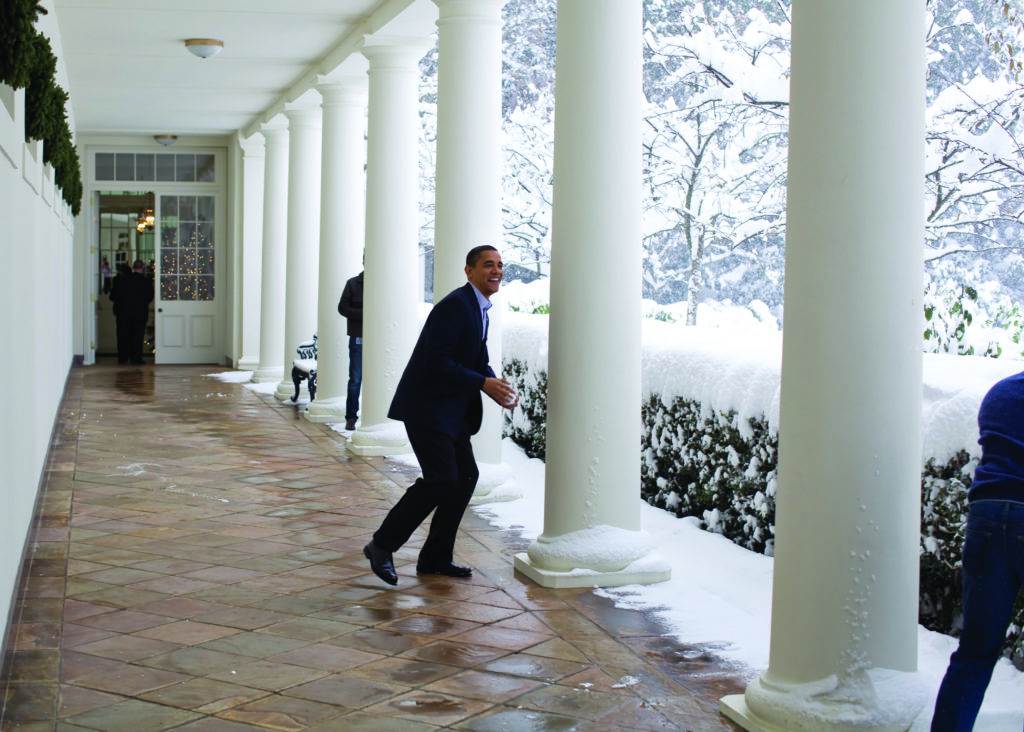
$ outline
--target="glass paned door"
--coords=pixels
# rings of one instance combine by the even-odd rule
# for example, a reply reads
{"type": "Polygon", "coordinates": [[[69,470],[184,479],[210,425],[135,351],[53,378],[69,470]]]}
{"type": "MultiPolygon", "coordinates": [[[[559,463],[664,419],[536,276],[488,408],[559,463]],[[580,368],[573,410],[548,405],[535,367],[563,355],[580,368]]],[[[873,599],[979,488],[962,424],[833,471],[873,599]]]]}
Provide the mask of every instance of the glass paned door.
{"type": "Polygon", "coordinates": [[[217,254],[216,197],[211,195],[178,194],[162,195],[160,196],[159,237],[158,339],[157,360],[161,363],[196,363],[217,362],[221,359],[216,344],[219,340],[216,300],[216,266],[217,254]]]}

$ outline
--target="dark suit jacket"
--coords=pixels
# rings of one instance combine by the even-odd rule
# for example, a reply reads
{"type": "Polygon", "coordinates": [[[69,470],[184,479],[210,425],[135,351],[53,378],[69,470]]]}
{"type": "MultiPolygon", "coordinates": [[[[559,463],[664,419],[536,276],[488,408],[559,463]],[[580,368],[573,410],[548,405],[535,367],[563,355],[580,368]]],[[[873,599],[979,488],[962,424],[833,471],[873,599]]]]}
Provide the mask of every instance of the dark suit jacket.
{"type": "Polygon", "coordinates": [[[357,276],[350,278],[346,283],[338,305],[338,312],[347,319],[347,335],[355,337],[362,337],[362,318],[364,273],[360,272],[357,276]]]}
{"type": "Polygon", "coordinates": [[[418,427],[437,430],[455,437],[465,433],[474,434],[479,431],[482,418],[481,388],[485,378],[495,374],[490,367],[486,343],[482,339],[483,333],[480,309],[472,286],[468,283],[449,294],[431,310],[397,388],[388,416],[418,427]]]}

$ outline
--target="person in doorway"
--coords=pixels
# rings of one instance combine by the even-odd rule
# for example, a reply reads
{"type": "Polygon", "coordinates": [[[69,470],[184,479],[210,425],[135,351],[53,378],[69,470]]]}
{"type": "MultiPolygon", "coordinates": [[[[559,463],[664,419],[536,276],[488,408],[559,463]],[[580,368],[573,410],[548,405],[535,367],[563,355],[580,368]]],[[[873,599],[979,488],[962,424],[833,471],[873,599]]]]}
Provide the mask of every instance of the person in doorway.
{"type": "Polygon", "coordinates": [[[112,278],[111,269],[108,257],[103,256],[101,262],[100,268],[102,281],[102,293],[109,294],[112,283],[112,278]]]}
{"type": "Polygon", "coordinates": [[[154,296],[153,281],[144,275],[145,266],[142,260],[136,260],[130,272],[125,264],[123,271],[115,278],[110,293],[110,297],[114,304],[114,313],[117,323],[118,345],[118,361],[123,364],[129,362],[136,364],[143,364],[142,349],[145,332],[149,317],[149,306],[154,296]]]}
{"type": "Polygon", "coordinates": [[[346,283],[338,305],[338,312],[347,319],[347,333],[349,337],[349,370],[347,387],[345,425],[345,430],[355,430],[358,415],[362,365],[362,316],[364,271],[349,279],[346,283]]]}
{"type": "Polygon", "coordinates": [[[995,665],[1000,657],[1016,599],[1024,581],[1024,422],[1024,371],[1004,379],[991,388],[981,403],[978,420],[982,452],[968,496],[968,514],[962,558],[963,595],[963,625],[957,650],[953,653],[938,694],[931,728],[932,732],[968,732],[973,728],[995,665]]]}
{"type": "Polygon", "coordinates": [[[401,378],[387,416],[403,422],[422,474],[391,510],[363,550],[375,574],[387,584],[398,584],[392,557],[430,513],[434,512],[427,538],[419,553],[416,573],[461,577],[471,577],[471,568],[452,563],[456,533],[479,476],[469,437],[479,431],[482,418],[481,390],[502,407],[513,409],[518,401],[512,386],[496,377],[488,362],[487,340],[490,299],[499,289],[503,272],[501,256],[493,246],[485,245],[472,248],[466,258],[467,284],[451,292],[432,308],[401,378]]]}

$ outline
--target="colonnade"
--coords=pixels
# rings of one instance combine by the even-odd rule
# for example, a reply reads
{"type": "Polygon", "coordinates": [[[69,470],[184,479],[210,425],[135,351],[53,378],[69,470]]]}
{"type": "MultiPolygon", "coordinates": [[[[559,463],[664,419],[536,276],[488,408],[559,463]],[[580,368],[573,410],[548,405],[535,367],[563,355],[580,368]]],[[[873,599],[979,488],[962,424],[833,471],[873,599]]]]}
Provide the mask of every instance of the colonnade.
{"type": "MultiPolygon", "coordinates": [[[[749,730],[906,730],[918,708],[889,698],[886,688],[907,689],[916,667],[916,565],[920,375],[918,340],[924,100],[923,6],[875,0],[849,4],[794,0],[786,302],[775,572],[770,667],[743,695],[725,698],[722,711],[749,730]]],[[[545,586],[613,585],[662,581],[670,574],[641,529],[639,495],[642,28],[641,0],[559,0],[546,484],[543,534],[515,562],[517,571],[545,586]]],[[[259,381],[279,381],[283,395],[296,345],[316,331],[320,337],[320,391],[307,416],[316,422],[343,419],[348,342],[335,306],[345,280],[357,273],[365,250],[363,418],[349,449],[367,456],[408,451],[402,426],[387,420],[387,408],[418,332],[418,62],[427,48],[426,38],[367,37],[361,52],[369,64],[369,79],[322,80],[320,108],[295,108],[263,127],[262,278],[258,351],[243,327],[243,350],[259,381]]],[[[464,281],[462,256],[477,243],[500,246],[500,0],[437,0],[439,44],[435,291],[439,298],[464,281]]],[[[510,477],[501,467],[499,412],[489,408],[476,446],[487,492],[510,477]]],[[[493,365],[500,366],[500,307],[495,307],[489,341],[493,365]]],[[[259,165],[257,144],[242,165],[259,165]]],[[[244,288],[255,286],[247,269],[244,288]]]]}

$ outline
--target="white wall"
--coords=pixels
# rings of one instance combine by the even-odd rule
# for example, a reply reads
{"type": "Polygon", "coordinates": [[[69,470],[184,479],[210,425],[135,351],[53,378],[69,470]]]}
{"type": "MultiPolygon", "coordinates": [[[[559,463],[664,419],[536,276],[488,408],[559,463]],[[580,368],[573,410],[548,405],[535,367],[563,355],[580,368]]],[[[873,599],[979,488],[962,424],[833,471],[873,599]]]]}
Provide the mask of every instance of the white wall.
{"type": "MultiPolygon", "coordinates": [[[[24,544],[31,525],[35,501],[51,435],[72,358],[72,314],[73,218],[52,181],[52,171],[41,165],[42,143],[24,143],[24,91],[14,93],[14,115],[9,114],[7,105],[0,105],[0,268],[6,284],[0,290],[0,381],[8,385],[0,428],[0,623],[6,623],[19,572],[24,544]]],[[[10,89],[2,89],[0,95],[10,95],[10,89]]]]}

